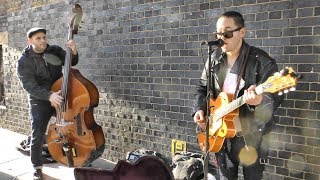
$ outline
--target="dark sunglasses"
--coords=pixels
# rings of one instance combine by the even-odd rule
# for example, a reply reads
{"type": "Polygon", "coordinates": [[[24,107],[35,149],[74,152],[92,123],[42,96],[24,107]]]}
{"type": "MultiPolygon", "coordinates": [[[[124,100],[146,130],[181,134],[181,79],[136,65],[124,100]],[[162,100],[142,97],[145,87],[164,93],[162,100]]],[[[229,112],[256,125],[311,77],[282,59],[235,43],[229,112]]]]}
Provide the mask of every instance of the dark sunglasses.
{"type": "Polygon", "coordinates": [[[235,29],[234,30],[226,31],[222,33],[215,32],[214,35],[216,39],[219,39],[223,36],[228,39],[233,37],[233,32],[238,31],[243,28],[241,27],[235,29]]]}

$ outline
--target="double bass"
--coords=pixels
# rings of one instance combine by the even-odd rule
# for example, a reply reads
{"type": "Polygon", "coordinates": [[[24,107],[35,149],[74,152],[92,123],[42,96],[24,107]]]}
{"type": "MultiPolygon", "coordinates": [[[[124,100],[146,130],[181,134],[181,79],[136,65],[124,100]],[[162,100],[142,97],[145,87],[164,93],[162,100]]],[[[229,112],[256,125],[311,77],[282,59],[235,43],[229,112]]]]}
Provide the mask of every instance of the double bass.
{"type": "MultiPolygon", "coordinates": [[[[102,127],[97,124],[94,119],[93,110],[94,107],[98,106],[99,100],[99,93],[96,86],[87,79],[83,77],[77,69],[71,68],[72,53],[70,48],[67,48],[63,71],[63,76],[54,83],[51,88],[51,91],[56,92],[60,90],[64,101],[57,107],[55,107],[56,112],[55,116],[49,125],[47,135],[48,149],[52,157],[58,162],[71,167],[77,166],[75,167],[87,166],[91,164],[91,162],[101,156],[105,148],[105,141],[102,127]]],[[[70,24],[68,34],[68,40],[73,39],[74,34],[77,34],[80,22],[83,14],[81,6],[76,3],[72,10],[75,14],[70,24]]]]}

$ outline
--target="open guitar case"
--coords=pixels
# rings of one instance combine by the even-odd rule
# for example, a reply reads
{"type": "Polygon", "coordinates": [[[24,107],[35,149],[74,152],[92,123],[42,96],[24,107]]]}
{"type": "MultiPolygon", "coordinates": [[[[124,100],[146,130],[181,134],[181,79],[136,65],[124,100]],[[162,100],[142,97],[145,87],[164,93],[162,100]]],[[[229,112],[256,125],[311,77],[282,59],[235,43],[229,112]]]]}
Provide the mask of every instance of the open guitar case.
{"type": "Polygon", "coordinates": [[[82,167],[78,167],[74,169],[75,180],[174,180],[172,172],[169,166],[162,160],[157,157],[153,156],[142,156],[136,161],[132,163],[127,160],[120,160],[112,170],[102,169],[98,168],[82,167]]]}

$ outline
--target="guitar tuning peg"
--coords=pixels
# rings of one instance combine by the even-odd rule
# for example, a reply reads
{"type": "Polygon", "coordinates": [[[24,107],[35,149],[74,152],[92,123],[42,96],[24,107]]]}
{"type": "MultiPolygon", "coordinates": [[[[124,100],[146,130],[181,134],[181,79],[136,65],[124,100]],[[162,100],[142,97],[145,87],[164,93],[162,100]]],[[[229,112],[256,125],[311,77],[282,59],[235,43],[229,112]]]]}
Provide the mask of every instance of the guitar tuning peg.
{"type": "Polygon", "coordinates": [[[289,89],[291,91],[295,91],[296,90],[296,86],[295,88],[294,86],[289,89]]]}
{"type": "Polygon", "coordinates": [[[279,72],[275,72],[274,75],[275,76],[279,76],[281,74],[279,72]]]}
{"type": "Polygon", "coordinates": [[[285,76],[289,74],[289,69],[287,68],[283,69],[280,71],[280,72],[282,76],[285,76]]]}
{"type": "Polygon", "coordinates": [[[295,74],[297,78],[298,79],[302,79],[302,74],[296,73],[298,74],[295,74]]]}
{"type": "Polygon", "coordinates": [[[283,92],[286,94],[289,92],[288,88],[287,90],[286,88],[283,92]]]}
{"type": "Polygon", "coordinates": [[[278,93],[279,96],[283,95],[283,93],[284,92],[280,91],[278,93]]]}
{"type": "Polygon", "coordinates": [[[79,26],[79,28],[82,28],[82,26],[79,26]]]}
{"type": "Polygon", "coordinates": [[[83,23],[85,22],[81,20],[81,23],[83,23]]]}

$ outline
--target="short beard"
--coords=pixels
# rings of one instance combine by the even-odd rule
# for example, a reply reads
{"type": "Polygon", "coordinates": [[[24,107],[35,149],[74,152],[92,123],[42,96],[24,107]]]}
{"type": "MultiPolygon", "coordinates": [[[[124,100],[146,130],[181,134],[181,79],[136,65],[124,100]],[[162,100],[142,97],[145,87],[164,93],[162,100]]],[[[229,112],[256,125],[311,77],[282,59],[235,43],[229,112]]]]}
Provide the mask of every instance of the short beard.
{"type": "Polygon", "coordinates": [[[45,48],[39,48],[41,49],[34,47],[36,46],[32,46],[34,51],[37,53],[43,53],[45,50],[45,48]]]}

